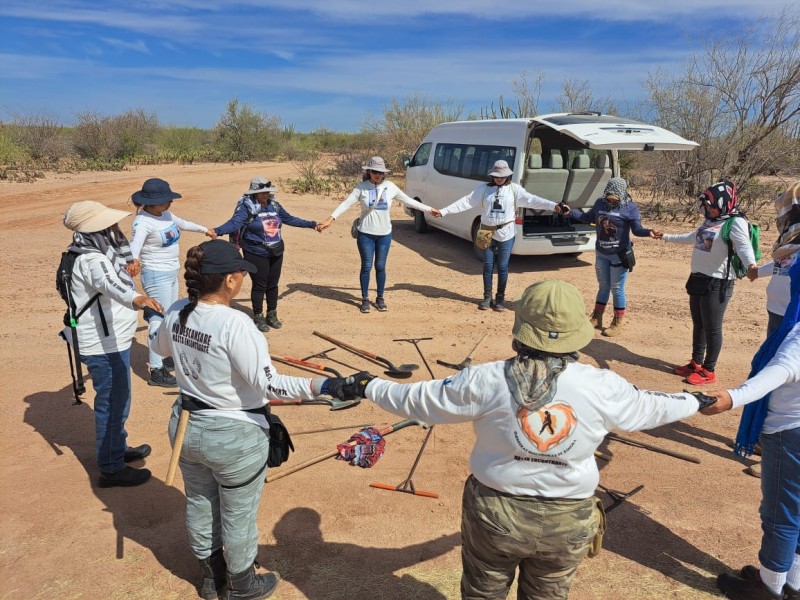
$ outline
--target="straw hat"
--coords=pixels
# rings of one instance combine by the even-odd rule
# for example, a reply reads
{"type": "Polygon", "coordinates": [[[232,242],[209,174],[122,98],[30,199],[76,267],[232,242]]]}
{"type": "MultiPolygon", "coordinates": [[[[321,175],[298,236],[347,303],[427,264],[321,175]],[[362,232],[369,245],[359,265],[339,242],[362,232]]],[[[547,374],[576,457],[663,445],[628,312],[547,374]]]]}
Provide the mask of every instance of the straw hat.
{"type": "Polygon", "coordinates": [[[66,212],[63,220],[64,226],[75,232],[84,233],[92,233],[104,230],[112,226],[131,214],[130,212],[109,208],[98,202],[94,201],[81,201],[73,204],[66,212]]]}

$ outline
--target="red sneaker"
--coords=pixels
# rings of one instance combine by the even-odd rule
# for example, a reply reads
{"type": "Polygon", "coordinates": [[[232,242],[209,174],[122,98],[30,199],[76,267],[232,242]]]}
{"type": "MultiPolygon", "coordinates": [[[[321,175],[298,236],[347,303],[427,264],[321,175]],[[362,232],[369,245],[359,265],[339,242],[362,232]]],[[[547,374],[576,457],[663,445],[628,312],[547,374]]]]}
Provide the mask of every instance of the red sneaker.
{"type": "Polygon", "coordinates": [[[717,382],[715,372],[706,370],[705,368],[701,367],[699,371],[689,374],[686,379],[687,383],[697,386],[702,385],[713,384],[717,382]]]}
{"type": "Polygon", "coordinates": [[[673,369],[673,373],[680,376],[685,377],[693,373],[700,371],[701,365],[696,362],[692,359],[688,364],[681,366],[676,367],[673,369]]]}

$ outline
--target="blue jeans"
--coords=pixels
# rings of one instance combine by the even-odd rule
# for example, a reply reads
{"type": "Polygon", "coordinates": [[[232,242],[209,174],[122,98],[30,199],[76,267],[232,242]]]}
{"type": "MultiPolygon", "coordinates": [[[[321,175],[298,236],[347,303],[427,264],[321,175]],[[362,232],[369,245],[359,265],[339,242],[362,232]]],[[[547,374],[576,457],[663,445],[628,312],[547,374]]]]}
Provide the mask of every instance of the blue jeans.
{"type": "MultiPolygon", "coordinates": [[[[179,463],[184,481],[186,500],[186,521],[191,550],[198,560],[206,559],[219,548],[223,548],[228,572],[239,573],[251,567],[257,555],[258,541],[257,514],[264,485],[269,439],[268,431],[255,424],[212,414],[192,413],[188,421],[179,463]]],[[[169,428],[170,441],[173,445],[181,408],[179,400],[173,405],[169,428]]]]}
{"type": "Polygon", "coordinates": [[[374,264],[376,274],[377,292],[377,297],[383,297],[385,289],[386,275],[385,269],[392,238],[392,233],[381,236],[359,232],[357,239],[357,245],[361,259],[360,282],[362,298],[368,298],[368,291],[371,271],[374,264]]]}
{"type": "MultiPolygon", "coordinates": [[[[178,298],[178,271],[157,271],[149,270],[142,268],[140,277],[145,293],[150,297],[156,299],[166,311],[178,298]]],[[[153,351],[148,342],[148,361],[151,369],[157,369],[163,366],[162,357],[153,351]]],[[[153,316],[148,322],[148,341],[152,338],[161,323],[161,319],[153,316]]]]}
{"type": "Polygon", "coordinates": [[[125,467],[124,454],[127,448],[126,440],[127,434],[124,426],[130,411],[131,397],[130,348],[124,351],[100,355],[81,355],[80,360],[87,366],[96,395],[94,401],[97,463],[102,473],[113,473],[120,471],[125,467]]]}
{"type": "Polygon", "coordinates": [[[627,278],[628,270],[621,265],[619,258],[615,255],[609,256],[597,252],[596,256],[595,269],[599,287],[596,297],[596,303],[605,305],[608,304],[609,296],[613,296],[613,305],[615,309],[621,310],[626,308],[625,284],[627,278]]]}
{"type": "Polygon", "coordinates": [[[766,568],[779,573],[789,572],[796,554],[800,554],[800,427],[771,434],[761,434],[760,439],[762,450],[762,475],[761,479],[762,497],[760,512],[763,533],[759,557],[760,563],[766,568]]]}
{"type": "Polygon", "coordinates": [[[483,266],[483,276],[484,294],[491,294],[492,288],[492,278],[493,272],[496,266],[498,277],[497,295],[504,296],[507,282],[510,257],[515,238],[501,242],[493,239],[490,246],[484,251],[483,266]]]}

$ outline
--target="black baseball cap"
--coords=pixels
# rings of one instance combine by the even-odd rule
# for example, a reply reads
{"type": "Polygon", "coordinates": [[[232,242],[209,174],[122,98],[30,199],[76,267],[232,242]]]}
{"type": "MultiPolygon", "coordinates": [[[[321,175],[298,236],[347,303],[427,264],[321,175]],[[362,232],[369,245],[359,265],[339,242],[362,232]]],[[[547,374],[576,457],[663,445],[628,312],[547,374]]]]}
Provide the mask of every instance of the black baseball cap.
{"type": "Polygon", "coordinates": [[[200,268],[200,272],[204,274],[222,274],[233,273],[239,271],[246,271],[254,274],[257,270],[256,266],[249,262],[244,260],[235,246],[229,242],[219,239],[214,239],[201,244],[204,253],[200,268]]]}

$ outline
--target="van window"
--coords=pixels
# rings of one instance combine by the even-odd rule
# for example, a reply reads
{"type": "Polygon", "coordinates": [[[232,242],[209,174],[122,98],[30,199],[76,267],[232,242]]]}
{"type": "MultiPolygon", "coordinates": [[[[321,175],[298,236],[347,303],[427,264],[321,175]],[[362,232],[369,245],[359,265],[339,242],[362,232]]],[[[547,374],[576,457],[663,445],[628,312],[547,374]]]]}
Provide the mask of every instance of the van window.
{"type": "Polygon", "coordinates": [[[428,162],[432,146],[432,142],[428,142],[420,145],[409,164],[409,167],[423,166],[427,164],[428,162]]]}
{"type": "Polygon", "coordinates": [[[513,171],[516,154],[516,148],[509,146],[500,146],[457,144],[437,144],[434,158],[434,169],[442,174],[461,178],[485,181],[495,161],[500,160],[505,160],[513,171]]]}

